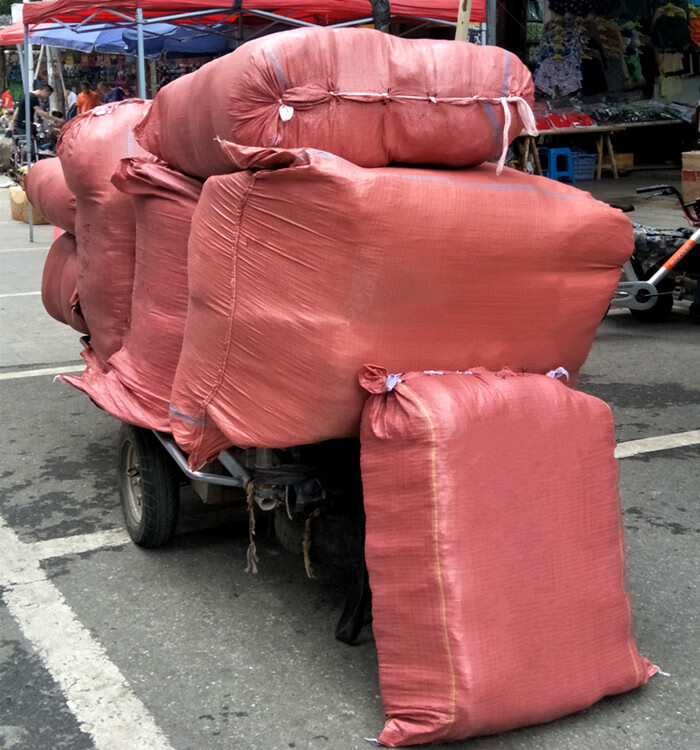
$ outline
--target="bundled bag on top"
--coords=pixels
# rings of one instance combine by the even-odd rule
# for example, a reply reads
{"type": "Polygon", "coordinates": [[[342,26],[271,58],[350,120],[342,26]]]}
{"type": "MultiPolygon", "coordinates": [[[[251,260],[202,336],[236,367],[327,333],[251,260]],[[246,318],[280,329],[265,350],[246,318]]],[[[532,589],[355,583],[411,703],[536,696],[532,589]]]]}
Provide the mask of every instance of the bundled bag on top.
{"type": "Polygon", "coordinates": [[[68,187],[76,196],[76,229],[78,268],[78,290],[83,314],[90,330],[92,355],[100,368],[107,369],[109,357],[119,349],[129,323],[134,270],[135,228],[134,208],[131,196],[121,192],[111,184],[111,178],[122,157],[145,155],[134,139],[133,128],[149,110],[150,102],[132,99],[117,103],[102,105],[69,121],[61,132],[57,149],[68,187]]]}
{"type": "MultiPolygon", "coordinates": [[[[206,182],[194,216],[189,250],[189,306],[184,342],[172,393],[171,429],[195,467],[229,446],[285,447],[357,435],[365,395],[356,382],[356,372],[366,361],[382,361],[395,371],[434,367],[457,370],[465,361],[478,361],[493,370],[504,366],[542,374],[562,363],[576,377],[619,280],[621,267],[633,250],[632,225],[622,213],[569,186],[508,169],[498,178],[495,165],[452,171],[405,168],[363,169],[326,152],[300,151],[291,167],[214,176],[206,182]]],[[[265,150],[260,156],[264,164],[272,155],[265,150]]]]}
{"type": "Polygon", "coordinates": [[[535,122],[530,107],[535,92],[529,70],[514,54],[500,48],[445,40],[405,39],[369,29],[338,29],[308,28],[272,34],[246,44],[165,86],[156,96],[153,107],[136,132],[141,146],[181,171],[201,177],[230,172],[231,165],[217,147],[217,138],[248,146],[286,148],[310,147],[325,150],[364,167],[384,166],[392,162],[457,166],[477,165],[499,154],[504,160],[507,146],[524,129],[536,134],[535,122]]]}
{"type": "Polygon", "coordinates": [[[365,554],[372,593],[373,628],[378,654],[381,692],[387,720],[378,742],[390,747],[461,739],[548,721],[586,708],[604,696],[624,692],[644,684],[657,669],[639,655],[634,640],[630,600],[625,588],[623,524],[620,509],[613,420],[608,405],[548,377],[504,370],[495,374],[481,368],[456,373],[438,372],[391,375],[381,368],[365,367],[359,380],[371,395],[364,407],[361,436],[361,460],[366,528],[365,554]]]}
{"type": "Polygon", "coordinates": [[[181,348],[188,301],[187,248],[192,216],[202,188],[201,182],[176,172],[151,156],[123,159],[112,178],[112,184],[122,193],[133,199],[136,231],[136,252],[129,328],[124,337],[121,349],[109,358],[110,370],[104,373],[89,352],[84,353],[88,366],[81,377],[63,376],[63,380],[83,390],[102,408],[123,421],[143,427],[165,431],[169,430],[168,409],[172,384],[181,348]]]}

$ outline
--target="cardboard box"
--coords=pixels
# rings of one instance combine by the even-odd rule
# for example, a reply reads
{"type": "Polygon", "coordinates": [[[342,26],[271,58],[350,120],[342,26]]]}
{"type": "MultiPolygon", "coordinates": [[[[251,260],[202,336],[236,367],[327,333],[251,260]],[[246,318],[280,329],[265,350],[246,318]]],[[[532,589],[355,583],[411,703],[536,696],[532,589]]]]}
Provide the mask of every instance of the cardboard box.
{"type": "Polygon", "coordinates": [[[688,202],[696,200],[700,198],[700,151],[690,151],[682,154],[682,174],[681,191],[684,201],[688,202]]]}
{"type": "MultiPolygon", "coordinates": [[[[9,189],[9,194],[11,215],[11,219],[15,221],[20,221],[29,224],[28,209],[28,203],[25,192],[20,186],[14,186],[9,189]]],[[[41,215],[37,209],[33,209],[32,214],[33,224],[37,225],[42,224],[49,224],[41,215]]]]}
{"type": "MultiPolygon", "coordinates": [[[[618,173],[622,173],[630,170],[634,168],[634,153],[615,153],[615,159],[618,173]]],[[[612,165],[609,158],[605,158],[602,163],[602,170],[612,170],[612,165]]]]}
{"type": "Polygon", "coordinates": [[[634,168],[634,153],[617,153],[615,158],[616,158],[617,167],[619,172],[629,171],[634,168]]]}

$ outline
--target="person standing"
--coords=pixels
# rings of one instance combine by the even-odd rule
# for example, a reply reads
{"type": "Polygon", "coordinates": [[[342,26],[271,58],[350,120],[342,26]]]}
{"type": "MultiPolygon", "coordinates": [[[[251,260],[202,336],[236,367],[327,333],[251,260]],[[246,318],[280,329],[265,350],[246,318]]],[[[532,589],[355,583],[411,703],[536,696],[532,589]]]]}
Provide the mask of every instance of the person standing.
{"type": "Polygon", "coordinates": [[[81,114],[97,107],[100,103],[100,99],[99,94],[91,89],[90,83],[86,80],[81,82],[81,90],[76,99],[78,114],[81,114]]]}
{"type": "Polygon", "coordinates": [[[77,105],[77,95],[72,87],[69,87],[64,90],[65,107],[67,112],[73,105],[77,105]]]}
{"type": "Polygon", "coordinates": [[[64,93],[65,107],[65,120],[67,121],[78,115],[77,100],[77,95],[73,88],[70,87],[65,89],[64,93]]]}
{"type": "Polygon", "coordinates": [[[0,109],[5,110],[10,110],[14,109],[14,103],[13,98],[9,90],[5,90],[0,96],[0,109]]]}
{"type": "MultiPolygon", "coordinates": [[[[35,117],[46,113],[41,103],[47,101],[53,92],[53,88],[48,84],[44,84],[30,93],[29,96],[31,119],[32,123],[35,117]]],[[[22,96],[16,106],[14,112],[12,120],[12,130],[15,135],[24,135],[27,129],[26,122],[26,101],[24,96],[22,96]]]]}
{"type": "Polygon", "coordinates": [[[113,87],[104,82],[100,82],[97,87],[98,92],[103,103],[110,103],[122,101],[128,97],[125,92],[120,86],[113,87]]]}

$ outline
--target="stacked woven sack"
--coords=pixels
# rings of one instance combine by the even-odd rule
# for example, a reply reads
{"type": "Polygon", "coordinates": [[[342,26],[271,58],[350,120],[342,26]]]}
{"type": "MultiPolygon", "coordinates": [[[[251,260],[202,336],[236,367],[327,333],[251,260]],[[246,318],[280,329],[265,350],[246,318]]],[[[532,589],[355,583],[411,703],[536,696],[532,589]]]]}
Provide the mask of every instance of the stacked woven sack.
{"type": "Polygon", "coordinates": [[[77,205],[77,297],[91,336],[82,377],[64,376],[112,414],[131,423],[172,433],[196,470],[228,446],[282,448],[359,435],[362,426],[368,565],[374,591],[381,682],[389,720],[380,740],[390,746],[470,736],[555,718],[645,682],[653,669],[636,653],[624,580],[610,412],[544,374],[566,370],[573,384],[633,248],[632,227],[621,213],[570,186],[503,168],[507,146],[523,129],[534,133],[531,75],[516,57],[502,49],[435,40],[405,40],[369,30],[304,29],[264,37],[166,86],[151,103],[133,101],[100,108],[69,123],[58,152],[77,205]],[[504,461],[501,473],[523,486],[514,526],[515,553],[476,589],[459,571],[484,572],[447,531],[454,518],[461,530],[478,521],[492,545],[510,544],[502,513],[492,514],[493,492],[474,499],[448,478],[463,465],[480,474],[479,487],[496,469],[497,435],[512,429],[522,450],[516,467],[504,461]],[[566,444],[556,462],[542,462],[527,448],[529,426],[538,447],[561,406],[553,440],[566,444]],[[438,386],[433,378],[417,400],[396,385],[423,372],[460,372],[438,386]],[[540,539],[551,548],[531,560],[526,530],[554,512],[558,520],[540,539]],[[493,430],[475,461],[464,461],[474,445],[463,438],[474,422],[493,430]],[[535,499],[537,482],[519,482],[528,460],[535,477],[553,473],[550,494],[535,499]],[[560,595],[588,569],[595,574],[576,601],[560,595]],[[396,377],[356,379],[367,362],[378,362],[396,377]],[[568,481],[581,484],[568,503],[554,504],[568,481]],[[426,651],[410,641],[425,625],[432,645],[426,651]],[[402,592],[400,618],[395,615],[392,585],[402,592]],[[494,610],[480,609],[486,588],[493,594],[494,610]],[[598,485],[585,480],[597,466],[604,472],[598,485]],[[399,515],[407,524],[400,535],[389,531],[399,515]],[[576,547],[573,563],[565,564],[567,539],[576,547]],[[519,566],[519,585],[508,585],[511,566],[519,566]],[[582,660],[591,666],[573,677],[582,660]]]}
{"type": "Polygon", "coordinates": [[[35,164],[27,174],[25,185],[28,200],[52,225],[65,231],[53,243],[46,258],[41,287],[42,302],[50,316],[86,335],[88,330],[80,308],[77,290],[76,215],[76,197],[67,187],[59,159],[46,159],[35,164]]]}

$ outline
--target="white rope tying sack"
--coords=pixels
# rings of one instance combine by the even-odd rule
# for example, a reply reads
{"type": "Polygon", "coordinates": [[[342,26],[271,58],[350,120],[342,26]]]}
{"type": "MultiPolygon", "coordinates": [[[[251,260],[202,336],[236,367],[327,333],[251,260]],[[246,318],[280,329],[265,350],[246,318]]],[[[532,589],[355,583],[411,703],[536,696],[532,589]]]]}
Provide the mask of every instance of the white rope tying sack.
{"type": "MultiPolygon", "coordinates": [[[[370,103],[381,102],[426,101],[436,105],[441,104],[466,105],[480,102],[485,103],[501,104],[504,114],[504,120],[502,148],[499,160],[497,164],[497,174],[500,175],[505,165],[509,143],[509,130],[512,123],[512,114],[509,104],[515,104],[523,124],[524,131],[531,136],[538,136],[535,118],[531,108],[527,101],[521,96],[514,95],[495,97],[474,96],[470,97],[438,97],[427,95],[412,95],[371,92],[340,92],[330,91],[329,94],[337,99],[345,99],[370,103]]],[[[279,102],[279,116],[282,121],[287,122],[292,118],[294,111],[292,106],[284,102],[284,97],[279,102]]]]}

